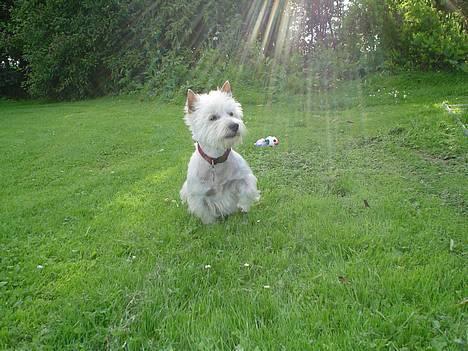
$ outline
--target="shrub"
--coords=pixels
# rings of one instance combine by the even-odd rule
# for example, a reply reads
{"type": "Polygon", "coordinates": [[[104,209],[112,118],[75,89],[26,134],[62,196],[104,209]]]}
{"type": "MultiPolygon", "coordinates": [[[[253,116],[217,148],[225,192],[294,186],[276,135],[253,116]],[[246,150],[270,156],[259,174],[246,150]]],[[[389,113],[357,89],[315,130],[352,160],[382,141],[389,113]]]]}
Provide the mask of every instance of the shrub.
{"type": "Polygon", "coordinates": [[[400,24],[400,39],[398,45],[392,49],[392,59],[403,67],[429,69],[461,69],[468,56],[468,35],[463,26],[463,15],[459,12],[443,12],[435,8],[429,0],[413,0],[409,1],[404,1],[396,5],[396,15],[400,24]]]}

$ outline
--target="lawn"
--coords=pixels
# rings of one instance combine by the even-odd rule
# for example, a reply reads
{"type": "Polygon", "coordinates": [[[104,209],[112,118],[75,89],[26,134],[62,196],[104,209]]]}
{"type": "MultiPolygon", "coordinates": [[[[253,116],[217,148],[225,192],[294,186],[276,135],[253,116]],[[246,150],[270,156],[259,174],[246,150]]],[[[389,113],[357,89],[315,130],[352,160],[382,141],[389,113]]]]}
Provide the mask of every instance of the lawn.
{"type": "Polygon", "coordinates": [[[258,178],[263,199],[246,215],[238,214],[210,227],[189,216],[178,196],[193,147],[190,136],[182,120],[182,100],[171,103],[134,97],[111,97],[88,101],[56,103],[0,101],[0,349],[32,350],[467,350],[467,201],[468,193],[467,162],[468,140],[452,117],[441,108],[441,102],[460,103],[468,101],[467,75],[441,73],[379,77],[343,83],[336,90],[309,90],[302,96],[278,96],[232,87],[244,107],[249,136],[239,148],[258,178]],[[255,139],[269,135],[277,135],[281,144],[275,148],[254,148],[255,139]]]}

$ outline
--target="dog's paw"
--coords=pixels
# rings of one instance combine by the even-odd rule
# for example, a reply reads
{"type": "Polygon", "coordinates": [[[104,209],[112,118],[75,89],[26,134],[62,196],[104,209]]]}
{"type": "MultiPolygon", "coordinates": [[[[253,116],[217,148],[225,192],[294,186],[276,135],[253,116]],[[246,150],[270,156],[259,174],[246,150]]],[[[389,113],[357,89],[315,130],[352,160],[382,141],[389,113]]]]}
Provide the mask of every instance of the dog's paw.
{"type": "Polygon", "coordinates": [[[200,219],[204,225],[208,225],[213,224],[217,222],[217,218],[212,216],[201,216],[200,219]]]}
{"type": "Polygon", "coordinates": [[[250,204],[248,205],[239,205],[238,208],[240,212],[244,214],[245,214],[246,212],[247,214],[250,209],[250,204]]]}

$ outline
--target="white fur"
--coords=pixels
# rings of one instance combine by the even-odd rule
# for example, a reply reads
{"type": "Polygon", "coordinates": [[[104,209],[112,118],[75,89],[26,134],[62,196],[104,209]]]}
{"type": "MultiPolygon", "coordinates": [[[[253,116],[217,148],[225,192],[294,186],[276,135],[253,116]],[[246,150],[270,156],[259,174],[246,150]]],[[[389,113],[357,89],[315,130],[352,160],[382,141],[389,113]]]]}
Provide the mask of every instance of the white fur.
{"type": "MultiPolygon", "coordinates": [[[[218,218],[227,216],[239,210],[247,212],[253,202],[259,200],[260,195],[256,185],[257,181],[246,161],[233,149],[225,162],[211,166],[195,149],[188,166],[187,178],[180,192],[180,196],[183,202],[187,203],[190,212],[201,219],[204,224],[212,223],[218,218]]],[[[212,91],[207,94],[197,95],[192,105],[187,101],[184,120],[192,133],[193,139],[197,141],[205,153],[212,158],[216,158],[224,154],[226,149],[240,143],[246,132],[245,126],[242,120],[243,115],[241,105],[232,98],[229,85],[229,92],[222,90],[212,91]],[[228,128],[231,123],[239,124],[239,128],[236,135],[228,128]],[[219,117],[215,122],[209,119],[214,115],[219,117]]]]}

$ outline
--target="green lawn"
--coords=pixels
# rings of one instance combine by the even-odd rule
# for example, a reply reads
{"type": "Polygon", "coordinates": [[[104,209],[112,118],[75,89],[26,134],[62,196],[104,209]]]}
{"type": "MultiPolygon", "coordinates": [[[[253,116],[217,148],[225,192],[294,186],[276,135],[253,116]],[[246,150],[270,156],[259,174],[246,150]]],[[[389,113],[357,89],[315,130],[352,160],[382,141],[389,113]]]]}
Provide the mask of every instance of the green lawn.
{"type": "Polygon", "coordinates": [[[244,107],[249,136],[239,148],[258,178],[263,197],[247,216],[235,215],[218,224],[206,227],[189,215],[177,197],[193,147],[182,117],[182,105],[124,97],[65,103],[14,102],[0,101],[0,349],[19,350],[467,350],[467,272],[468,193],[467,162],[468,140],[451,117],[439,107],[442,102],[468,102],[467,75],[416,74],[349,82],[332,91],[309,91],[303,96],[268,96],[239,89],[237,96],[244,107]],[[276,149],[253,148],[256,138],[276,134],[281,144],[276,149]]]}

